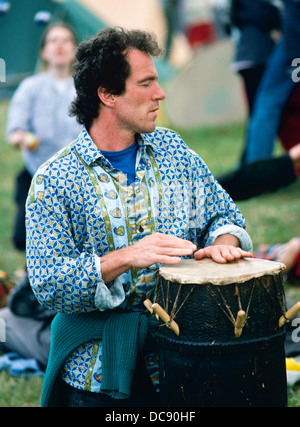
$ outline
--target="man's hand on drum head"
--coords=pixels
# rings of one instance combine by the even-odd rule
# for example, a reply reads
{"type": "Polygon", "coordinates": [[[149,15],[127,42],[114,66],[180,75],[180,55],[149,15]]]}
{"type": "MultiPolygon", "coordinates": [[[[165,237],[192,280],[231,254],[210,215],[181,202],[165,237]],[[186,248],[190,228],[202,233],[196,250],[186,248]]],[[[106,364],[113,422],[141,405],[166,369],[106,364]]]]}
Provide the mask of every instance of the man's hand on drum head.
{"type": "Polygon", "coordinates": [[[160,233],[153,233],[134,244],[115,251],[109,252],[100,258],[102,279],[108,284],[117,277],[131,268],[145,268],[157,263],[175,264],[181,262],[181,256],[185,256],[192,255],[197,249],[196,245],[191,242],[172,235],[168,235],[160,233]]]}
{"type": "Polygon", "coordinates": [[[217,237],[213,245],[201,249],[197,251],[194,255],[195,259],[212,258],[215,262],[222,263],[233,261],[236,259],[247,257],[252,257],[252,253],[244,250],[239,247],[240,243],[238,239],[234,236],[230,234],[225,234],[217,237]]]}
{"type": "Polygon", "coordinates": [[[131,266],[141,268],[149,266],[156,263],[170,263],[174,264],[181,262],[181,256],[185,256],[192,255],[197,249],[196,245],[189,241],[175,236],[159,233],[153,233],[128,248],[131,253],[131,266]]]}
{"type": "Polygon", "coordinates": [[[214,246],[209,246],[199,250],[194,254],[194,258],[199,260],[205,258],[212,258],[215,262],[220,263],[226,263],[238,259],[246,257],[252,257],[252,253],[244,250],[239,247],[234,246],[230,245],[212,245],[214,246]]]}

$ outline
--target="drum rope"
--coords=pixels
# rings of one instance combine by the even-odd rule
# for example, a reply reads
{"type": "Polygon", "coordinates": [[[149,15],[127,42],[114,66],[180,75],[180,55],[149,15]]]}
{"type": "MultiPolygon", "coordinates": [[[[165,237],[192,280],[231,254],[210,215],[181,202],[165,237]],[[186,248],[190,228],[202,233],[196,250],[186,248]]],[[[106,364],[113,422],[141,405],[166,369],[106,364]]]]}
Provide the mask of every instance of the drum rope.
{"type": "MultiPolygon", "coordinates": [[[[182,286],[183,285],[179,285],[175,299],[170,315],[170,320],[163,325],[160,326],[168,325],[172,320],[174,320],[183,306],[194,290],[196,286],[196,285],[193,286],[185,297],[184,299],[178,308],[177,310],[177,306],[179,297],[182,286]]],[[[170,284],[173,282],[167,281],[167,295],[165,298],[163,287],[159,280],[159,276],[158,278],[158,291],[154,301],[156,301],[160,292],[161,292],[162,298],[162,303],[165,311],[168,313],[169,294],[170,284]]]]}
{"type": "Polygon", "coordinates": [[[255,280],[254,280],[252,284],[252,287],[250,296],[246,311],[245,321],[245,323],[248,317],[248,314],[250,306],[250,304],[252,300],[254,290],[255,280]]]}
{"type": "MultiPolygon", "coordinates": [[[[217,304],[226,316],[231,323],[235,326],[236,320],[222,293],[219,287],[216,288],[219,294],[226,309],[226,311],[223,307],[217,300],[216,297],[213,292],[210,288],[208,288],[211,295],[213,297],[217,304]]],[[[254,288],[254,284],[253,282],[250,296],[245,313],[246,313],[245,318],[245,323],[247,321],[250,306],[252,299],[254,288]]],[[[239,309],[242,310],[242,306],[240,297],[239,288],[238,286],[237,288],[237,292],[239,309]]]]}
{"type": "Polygon", "coordinates": [[[240,297],[239,288],[236,284],[236,289],[238,300],[239,311],[240,310],[242,310],[241,298],[240,297]]]}
{"type": "Polygon", "coordinates": [[[285,312],[287,311],[287,305],[285,293],[283,287],[279,287],[279,290],[277,284],[281,284],[282,282],[281,276],[279,283],[277,278],[273,276],[269,276],[268,279],[266,276],[266,283],[263,283],[263,287],[265,290],[268,296],[271,300],[273,305],[276,306],[277,303],[279,303],[281,311],[282,311],[282,315],[285,316],[285,312]],[[274,287],[278,289],[277,290],[276,294],[270,293],[270,289],[274,287]]]}
{"type": "MultiPolygon", "coordinates": [[[[170,319],[174,319],[176,315],[175,313],[175,309],[177,305],[179,296],[182,286],[181,283],[178,288],[178,289],[175,299],[172,310],[171,311],[170,315],[170,319]]],[[[169,288],[169,283],[168,286],[169,288]]]]}
{"type": "MultiPolygon", "coordinates": [[[[229,320],[230,321],[231,321],[234,326],[235,322],[235,319],[221,291],[218,286],[217,289],[217,290],[227,310],[227,312],[223,309],[222,305],[217,302],[217,303],[229,320]]],[[[212,294],[213,296],[213,293],[212,294]]]]}
{"type": "Polygon", "coordinates": [[[154,298],[154,301],[155,303],[158,299],[160,291],[161,291],[162,299],[162,304],[166,311],[168,310],[168,306],[169,288],[169,283],[168,281],[167,291],[167,295],[165,298],[163,286],[161,285],[159,276],[157,273],[157,287],[156,285],[157,292],[154,298]]]}
{"type": "Polygon", "coordinates": [[[195,284],[192,288],[191,288],[189,292],[186,296],[183,301],[180,305],[175,314],[175,309],[176,309],[180,292],[182,285],[180,285],[178,289],[177,293],[173,306],[170,316],[171,319],[175,319],[175,318],[179,312],[181,308],[182,308],[186,301],[194,290],[196,286],[195,284]]]}

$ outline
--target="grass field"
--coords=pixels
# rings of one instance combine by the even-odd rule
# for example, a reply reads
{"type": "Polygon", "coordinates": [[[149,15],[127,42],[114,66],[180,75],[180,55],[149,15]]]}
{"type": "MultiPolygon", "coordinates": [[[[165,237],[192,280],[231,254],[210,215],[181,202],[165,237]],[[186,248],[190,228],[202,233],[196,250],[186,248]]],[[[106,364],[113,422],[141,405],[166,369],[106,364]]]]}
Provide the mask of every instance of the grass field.
{"type": "MultiPolygon", "coordinates": [[[[246,219],[249,233],[252,237],[255,250],[261,243],[273,243],[284,242],[299,234],[300,205],[299,200],[300,180],[292,185],[275,193],[264,195],[250,200],[236,203],[246,219]]],[[[24,266],[24,256],[14,249],[11,240],[14,212],[13,192],[15,175],[22,165],[22,161],[18,151],[8,146],[5,142],[5,126],[7,114],[7,102],[1,101],[0,106],[0,144],[1,148],[0,177],[0,269],[12,274],[24,266]]],[[[197,129],[188,131],[177,129],[191,148],[198,152],[208,165],[213,174],[217,175],[233,168],[238,160],[242,147],[244,128],[242,123],[225,127],[197,129]]],[[[11,377],[5,372],[0,372],[0,407],[38,406],[42,382],[40,378],[23,379],[11,377]]],[[[289,390],[289,406],[300,406],[300,393],[297,387],[289,390]]],[[[287,292],[298,297],[299,290],[288,285],[287,292]]],[[[277,153],[281,151],[278,147],[277,153]]]]}

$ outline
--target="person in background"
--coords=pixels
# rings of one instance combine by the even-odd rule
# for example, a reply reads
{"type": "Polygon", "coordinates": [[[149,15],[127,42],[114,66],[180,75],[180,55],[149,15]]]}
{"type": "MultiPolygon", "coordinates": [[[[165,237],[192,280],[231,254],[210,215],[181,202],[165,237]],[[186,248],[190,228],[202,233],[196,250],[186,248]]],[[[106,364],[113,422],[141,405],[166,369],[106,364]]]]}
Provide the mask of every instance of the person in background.
{"type": "Polygon", "coordinates": [[[300,142],[290,149],[287,153],[277,156],[251,162],[252,163],[241,164],[238,168],[218,176],[217,179],[221,185],[229,194],[234,201],[244,200],[255,197],[267,192],[273,192],[279,189],[287,186],[295,182],[300,175],[300,142]]]}
{"type": "Polygon", "coordinates": [[[264,244],[259,247],[254,255],[255,258],[259,258],[283,263],[286,266],[284,270],[285,278],[299,285],[300,281],[300,237],[299,236],[291,238],[289,241],[283,243],[271,244],[264,244]]]}
{"type": "Polygon", "coordinates": [[[13,239],[16,249],[25,250],[25,203],[32,178],[39,166],[47,160],[60,149],[77,137],[80,127],[74,118],[68,115],[69,107],[75,96],[75,90],[73,80],[71,75],[77,41],[76,35],[71,27],[65,23],[55,23],[47,27],[41,39],[39,51],[45,70],[27,78],[19,85],[11,100],[8,113],[7,128],[7,140],[13,146],[21,149],[25,168],[17,175],[15,197],[17,206],[17,210],[14,227],[13,239]]]}
{"type": "Polygon", "coordinates": [[[248,124],[244,162],[248,163],[270,157],[272,156],[275,143],[280,129],[281,121],[285,106],[298,85],[298,79],[294,79],[294,60],[300,58],[299,36],[300,38],[300,2],[297,0],[286,0],[282,20],[282,36],[272,52],[269,59],[255,98],[254,108],[248,124]]]}
{"type": "MultiPolygon", "coordinates": [[[[255,98],[263,75],[271,53],[281,30],[281,24],[282,6],[278,0],[258,0],[254,1],[244,0],[232,0],[230,3],[230,23],[234,52],[232,68],[240,77],[243,85],[245,96],[248,116],[246,121],[249,121],[253,112],[255,98]]],[[[241,155],[241,164],[244,163],[246,144],[245,140],[241,155]]]]}
{"type": "Polygon", "coordinates": [[[161,0],[162,6],[164,13],[166,24],[167,29],[166,29],[165,52],[165,57],[168,61],[171,55],[173,44],[174,37],[181,29],[180,18],[180,14],[181,4],[182,0],[161,0]]]}
{"type": "Polygon", "coordinates": [[[244,0],[232,0],[230,6],[230,16],[231,30],[234,48],[233,69],[241,76],[245,90],[249,117],[252,113],[255,96],[271,52],[275,44],[274,35],[281,30],[281,9],[279,1],[269,0],[258,0],[254,1],[244,0]]]}

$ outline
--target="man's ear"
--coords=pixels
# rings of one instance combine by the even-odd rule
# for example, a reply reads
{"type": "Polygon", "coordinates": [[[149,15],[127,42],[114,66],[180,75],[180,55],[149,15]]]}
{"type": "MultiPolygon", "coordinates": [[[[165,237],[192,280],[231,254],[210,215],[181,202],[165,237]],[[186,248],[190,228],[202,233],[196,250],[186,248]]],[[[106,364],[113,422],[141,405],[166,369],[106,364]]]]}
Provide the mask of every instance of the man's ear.
{"type": "Polygon", "coordinates": [[[116,96],[111,93],[101,86],[98,89],[97,93],[99,98],[103,104],[108,106],[110,107],[114,107],[115,105],[115,100],[116,96]]]}

